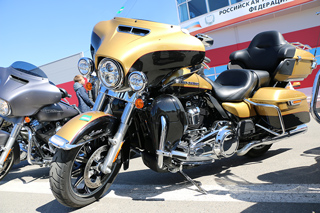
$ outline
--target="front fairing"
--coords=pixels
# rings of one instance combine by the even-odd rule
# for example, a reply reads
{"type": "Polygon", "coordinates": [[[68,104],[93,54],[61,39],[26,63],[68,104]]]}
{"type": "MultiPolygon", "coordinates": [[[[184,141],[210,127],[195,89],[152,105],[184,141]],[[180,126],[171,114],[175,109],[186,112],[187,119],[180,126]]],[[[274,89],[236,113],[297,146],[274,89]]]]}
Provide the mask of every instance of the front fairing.
{"type": "MultiPolygon", "coordinates": [[[[201,63],[205,54],[205,49],[201,41],[188,33],[182,31],[180,26],[164,23],[160,23],[143,17],[134,18],[128,15],[123,17],[116,17],[112,20],[99,22],[93,29],[91,45],[96,68],[97,69],[100,61],[105,57],[110,58],[120,63],[124,71],[124,76],[128,76],[131,71],[143,71],[147,76],[150,84],[154,83],[154,80],[159,79],[166,75],[174,69],[178,69],[182,67],[197,65],[201,63]]],[[[121,13],[126,11],[125,7],[121,13]]]]}
{"type": "Polygon", "coordinates": [[[42,107],[49,104],[55,103],[60,101],[61,97],[61,93],[57,87],[49,83],[49,81],[45,74],[39,69],[30,70],[19,68],[13,65],[6,68],[0,68],[0,98],[6,101],[9,105],[11,109],[11,113],[7,116],[30,116],[34,114],[42,107]]]}

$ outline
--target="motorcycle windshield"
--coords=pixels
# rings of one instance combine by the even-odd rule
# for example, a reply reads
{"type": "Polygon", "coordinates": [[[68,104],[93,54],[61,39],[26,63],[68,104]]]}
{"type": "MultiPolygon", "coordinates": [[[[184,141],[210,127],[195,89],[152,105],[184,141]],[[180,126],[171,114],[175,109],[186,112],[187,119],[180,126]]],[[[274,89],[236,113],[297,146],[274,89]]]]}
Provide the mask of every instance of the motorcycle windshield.
{"type": "Polygon", "coordinates": [[[120,9],[117,13],[116,17],[135,19],[163,23],[173,25],[179,25],[179,22],[175,0],[161,0],[156,1],[150,0],[128,0],[120,9]]]}
{"type": "Polygon", "coordinates": [[[16,61],[18,62],[14,62],[10,67],[11,67],[20,72],[22,72],[26,74],[43,78],[48,78],[46,74],[38,67],[32,64],[26,62],[20,61],[16,61]]]}

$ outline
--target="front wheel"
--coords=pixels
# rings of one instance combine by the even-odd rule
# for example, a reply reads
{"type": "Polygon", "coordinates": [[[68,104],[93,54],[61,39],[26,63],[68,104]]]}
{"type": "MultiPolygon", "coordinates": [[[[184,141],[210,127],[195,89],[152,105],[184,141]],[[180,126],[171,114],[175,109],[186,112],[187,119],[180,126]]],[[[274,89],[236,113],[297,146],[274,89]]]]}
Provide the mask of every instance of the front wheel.
{"type": "Polygon", "coordinates": [[[107,154],[110,147],[111,146],[95,142],[93,143],[89,143],[81,147],[70,150],[63,150],[59,149],[54,156],[51,164],[50,173],[50,184],[52,192],[58,201],[62,204],[69,207],[82,207],[91,203],[99,199],[110,187],[117,175],[121,167],[121,154],[119,154],[118,159],[112,164],[111,174],[104,174],[99,170],[99,166],[107,154]]]}
{"type": "Polygon", "coordinates": [[[8,174],[14,163],[14,152],[15,151],[11,150],[5,162],[4,162],[2,170],[0,167],[0,181],[8,174]]]}

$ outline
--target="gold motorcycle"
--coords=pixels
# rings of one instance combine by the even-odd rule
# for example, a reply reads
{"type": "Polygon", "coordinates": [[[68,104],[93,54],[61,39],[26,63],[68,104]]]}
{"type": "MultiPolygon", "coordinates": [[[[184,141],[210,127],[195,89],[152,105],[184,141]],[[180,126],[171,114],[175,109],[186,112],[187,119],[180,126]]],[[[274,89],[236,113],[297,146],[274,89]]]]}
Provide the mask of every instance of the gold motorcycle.
{"type": "MultiPolygon", "coordinates": [[[[92,60],[86,57],[79,60],[79,69],[82,74],[88,76],[95,71],[102,85],[92,111],[78,115],[67,123],[50,139],[50,143],[57,148],[50,170],[50,184],[53,194],[61,204],[71,207],[82,207],[100,198],[110,187],[119,172],[121,164],[125,170],[129,167],[130,153],[131,149],[141,154],[144,165],[157,172],[181,173],[202,192],[207,193],[201,186],[184,173],[184,169],[212,163],[216,160],[230,157],[234,155],[255,157],[263,155],[274,143],[295,135],[303,133],[307,130],[306,123],[310,122],[309,109],[306,95],[301,92],[286,88],[290,81],[301,80],[307,77],[317,65],[312,54],[287,42],[279,32],[273,31],[262,32],[255,36],[247,49],[231,53],[227,71],[222,72],[214,82],[203,73],[209,61],[205,56],[205,45],[213,45],[213,40],[205,35],[192,36],[178,26],[160,22],[138,15],[146,15],[134,12],[134,6],[129,2],[113,20],[99,22],[93,29],[91,43],[92,60]]],[[[157,8],[154,1],[143,1],[157,8]]]]}

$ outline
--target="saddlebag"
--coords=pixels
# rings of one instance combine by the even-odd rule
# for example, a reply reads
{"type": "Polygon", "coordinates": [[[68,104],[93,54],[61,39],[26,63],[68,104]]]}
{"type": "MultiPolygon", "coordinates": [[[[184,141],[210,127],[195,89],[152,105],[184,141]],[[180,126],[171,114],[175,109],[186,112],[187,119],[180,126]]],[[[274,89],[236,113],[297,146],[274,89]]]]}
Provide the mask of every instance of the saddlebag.
{"type": "Polygon", "coordinates": [[[296,46],[296,49],[295,54],[293,58],[288,58],[281,61],[276,70],[274,80],[279,81],[300,81],[306,78],[312,71],[314,67],[313,68],[313,64],[315,61],[314,56],[309,52],[296,46]]]}
{"type": "Polygon", "coordinates": [[[302,124],[310,122],[309,107],[307,102],[307,98],[305,94],[299,91],[280,88],[265,87],[258,90],[250,100],[255,103],[260,104],[254,106],[258,115],[270,126],[277,129],[281,129],[281,126],[278,111],[274,108],[267,105],[272,105],[276,106],[280,109],[285,129],[290,129],[302,124]]]}

